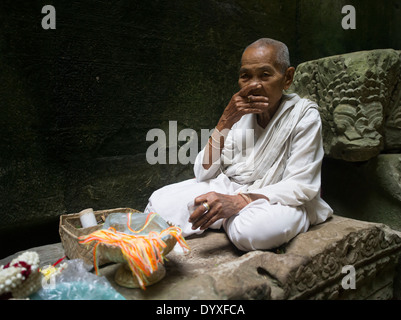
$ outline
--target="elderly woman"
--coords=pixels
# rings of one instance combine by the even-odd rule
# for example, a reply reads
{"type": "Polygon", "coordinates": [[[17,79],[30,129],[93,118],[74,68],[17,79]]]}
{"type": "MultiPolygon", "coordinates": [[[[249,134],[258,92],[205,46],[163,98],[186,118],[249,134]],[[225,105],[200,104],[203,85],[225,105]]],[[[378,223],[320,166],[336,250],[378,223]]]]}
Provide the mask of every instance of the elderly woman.
{"type": "Polygon", "coordinates": [[[293,80],[295,69],[290,66],[288,49],[286,45],[276,40],[263,38],[249,45],[243,52],[238,82],[240,89],[231,99],[221,116],[206,146],[197,156],[194,166],[195,178],[163,187],[152,194],[145,212],[157,212],[165,219],[181,227],[184,235],[198,234],[209,228],[224,228],[229,238],[238,249],[245,251],[275,248],[287,242],[301,232],[306,232],[310,226],[325,221],[332,213],[332,209],[320,198],[321,174],[321,165],[324,154],[322,141],[320,115],[316,104],[295,94],[284,95],[282,91],[289,88],[293,80]]]}

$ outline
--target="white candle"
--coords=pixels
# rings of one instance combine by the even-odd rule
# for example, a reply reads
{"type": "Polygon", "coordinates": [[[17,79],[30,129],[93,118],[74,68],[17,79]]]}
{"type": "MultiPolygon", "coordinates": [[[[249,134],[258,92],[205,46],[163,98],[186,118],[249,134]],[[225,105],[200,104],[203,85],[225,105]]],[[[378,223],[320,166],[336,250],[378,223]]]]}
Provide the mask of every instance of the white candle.
{"type": "Polygon", "coordinates": [[[90,208],[84,210],[79,213],[80,220],[83,228],[86,228],[91,227],[97,225],[97,222],[95,217],[94,212],[92,208],[90,208]]]}

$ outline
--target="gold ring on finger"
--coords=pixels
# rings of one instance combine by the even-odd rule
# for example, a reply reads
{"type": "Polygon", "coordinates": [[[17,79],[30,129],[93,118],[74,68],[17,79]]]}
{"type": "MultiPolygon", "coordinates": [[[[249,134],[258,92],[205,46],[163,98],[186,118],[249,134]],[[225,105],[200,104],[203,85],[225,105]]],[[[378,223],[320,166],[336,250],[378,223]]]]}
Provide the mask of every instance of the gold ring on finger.
{"type": "Polygon", "coordinates": [[[210,207],[207,202],[203,202],[202,204],[205,208],[206,209],[205,213],[207,213],[210,209],[210,207]]]}

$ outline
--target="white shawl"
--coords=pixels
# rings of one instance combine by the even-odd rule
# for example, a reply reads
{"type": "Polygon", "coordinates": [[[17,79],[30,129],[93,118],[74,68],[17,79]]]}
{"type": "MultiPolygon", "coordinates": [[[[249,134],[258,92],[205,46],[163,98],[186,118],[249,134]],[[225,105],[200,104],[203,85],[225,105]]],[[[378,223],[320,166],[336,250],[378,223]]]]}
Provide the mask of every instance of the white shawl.
{"type": "MultiPolygon", "coordinates": [[[[285,164],[289,154],[291,143],[289,138],[297,124],[309,108],[318,108],[315,103],[306,99],[302,99],[296,94],[284,95],[280,106],[258,140],[257,140],[252,149],[252,154],[243,161],[232,164],[224,168],[223,172],[231,179],[241,184],[247,184],[249,191],[258,189],[263,186],[273,184],[281,180],[285,168],[285,164]]],[[[235,140],[235,134],[231,134],[231,139],[228,137],[223,154],[223,158],[232,157],[232,153],[236,148],[241,150],[243,145],[239,148],[238,144],[244,142],[235,140]]]]}

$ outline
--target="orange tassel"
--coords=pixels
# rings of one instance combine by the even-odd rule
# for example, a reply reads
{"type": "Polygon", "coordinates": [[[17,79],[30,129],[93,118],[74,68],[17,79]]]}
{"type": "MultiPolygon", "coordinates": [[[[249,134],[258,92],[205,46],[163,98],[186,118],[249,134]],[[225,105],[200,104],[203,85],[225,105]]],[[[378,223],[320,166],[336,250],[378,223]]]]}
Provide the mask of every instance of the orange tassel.
{"type": "MultiPolygon", "coordinates": [[[[147,236],[143,235],[130,235],[116,231],[113,227],[106,230],[98,230],[86,236],[79,237],[80,243],[87,244],[94,242],[93,257],[95,272],[98,275],[98,244],[105,244],[120,248],[132,272],[137,278],[140,286],[144,290],[147,283],[146,278],[150,276],[153,272],[157,270],[159,262],[163,264],[165,258],[161,251],[168,245],[161,239],[169,235],[173,236],[182,247],[186,250],[190,250],[183,237],[181,229],[178,227],[172,226],[159,233],[154,231],[150,232],[147,236]]],[[[145,224],[141,230],[135,231],[130,228],[130,230],[136,233],[142,232],[154,217],[156,213],[150,213],[147,218],[145,224]]],[[[129,216],[127,225],[129,225],[131,220],[129,216]]]]}

